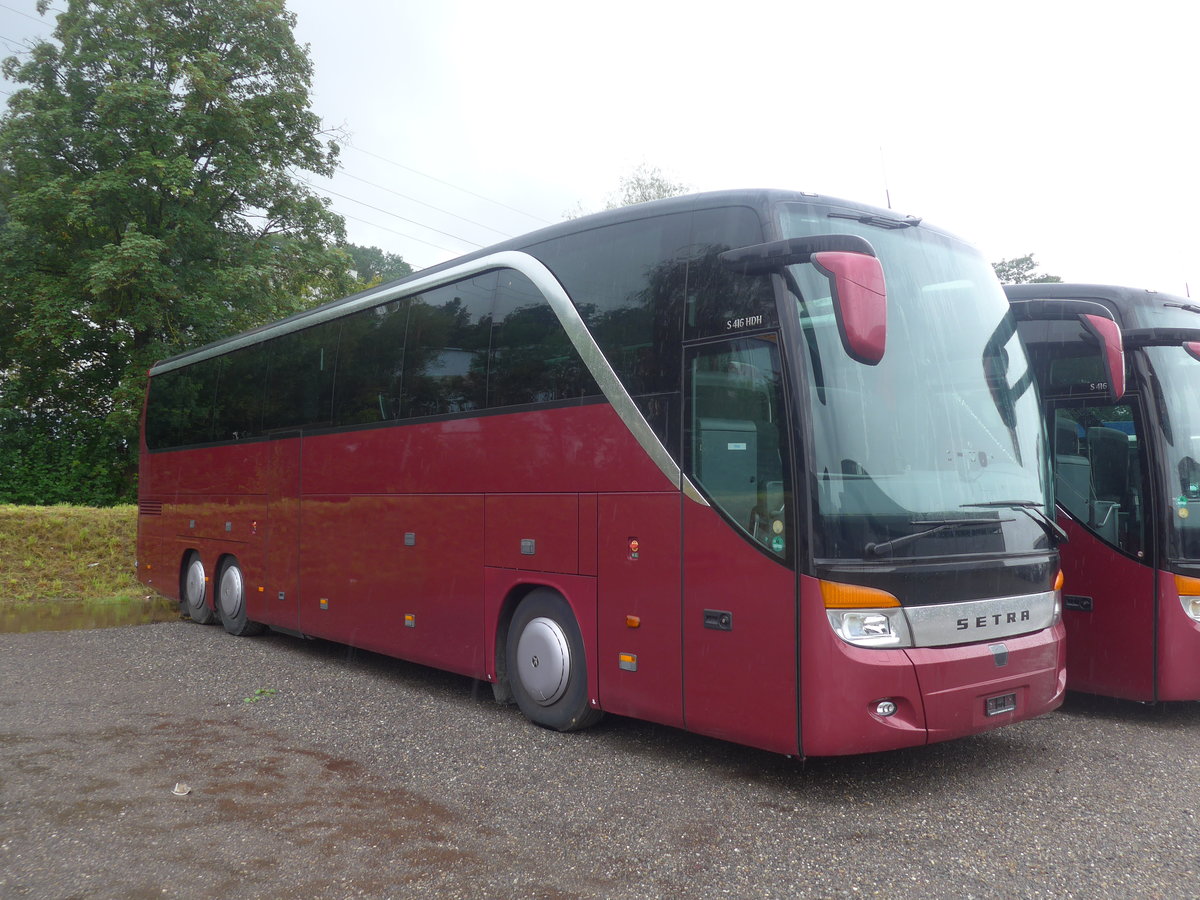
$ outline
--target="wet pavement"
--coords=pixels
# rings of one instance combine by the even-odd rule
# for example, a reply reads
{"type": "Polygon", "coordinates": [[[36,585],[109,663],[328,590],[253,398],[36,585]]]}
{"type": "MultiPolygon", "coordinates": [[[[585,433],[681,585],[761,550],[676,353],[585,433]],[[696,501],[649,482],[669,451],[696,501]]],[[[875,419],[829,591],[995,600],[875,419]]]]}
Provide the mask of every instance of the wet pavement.
{"type": "Polygon", "coordinates": [[[1200,703],[1161,708],[1073,697],[1062,712],[975,738],[910,751],[805,763],[615,716],[586,732],[565,736],[529,725],[513,708],[495,706],[489,689],[468,679],[332,645],[275,634],[249,640],[185,621],[148,626],[0,635],[0,898],[478,897],[518,898],[699,897],[1174,897],[1200,894],[1200,703]]]}
{"type": "Polygon", "coordinates": [[[127,602],[59,601],[13,604],[0,608],[0,634],[105,628],[175,621],[179,619],[178,604],[160,597],[153,597],[141,601],[127,602]]]}

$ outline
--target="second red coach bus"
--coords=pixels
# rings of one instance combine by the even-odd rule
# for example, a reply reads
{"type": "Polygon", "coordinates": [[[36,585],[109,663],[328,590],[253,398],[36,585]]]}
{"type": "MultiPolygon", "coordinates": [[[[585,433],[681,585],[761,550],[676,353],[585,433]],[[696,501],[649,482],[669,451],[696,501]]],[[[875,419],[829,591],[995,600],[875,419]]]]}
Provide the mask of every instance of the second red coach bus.
{"type": "Polygon", "coordinates": [[[1070,533],[1070,542],[1062,549],[1069,689],[1145,702],[1200,699],[1200,462],[1200,306],[1185,298],[1132,288],[1085,284],[1031,284],[1005,287],[1020,320],[1019,327],[1040,385],[1052,439],[1059,523],[1070,533]],[[1065,304],[1109,318],[1120,327],[1124,363],[1107,363],[1112,351],[1095,333],[1064,316],[1065,304]]]}
{"type": "Polygon", "coordinates": [[[912,217],[810,194],[745,190],[674,198],[569,221],[162,362],[151,369],[144,420],[139,503],[139,576],[201,622],[217,619],[237,635],[274,625],[485,679],[536,723],[565,731],[587,725],[608,710],[787,754],[824,755],[887,750],[951,738],[1039,715],[1060,705],[1065,682],[1055,526],[1048,517],[1049,469],[1038,403],[1012,314],[990,267],[972,247],[912,217]]]}

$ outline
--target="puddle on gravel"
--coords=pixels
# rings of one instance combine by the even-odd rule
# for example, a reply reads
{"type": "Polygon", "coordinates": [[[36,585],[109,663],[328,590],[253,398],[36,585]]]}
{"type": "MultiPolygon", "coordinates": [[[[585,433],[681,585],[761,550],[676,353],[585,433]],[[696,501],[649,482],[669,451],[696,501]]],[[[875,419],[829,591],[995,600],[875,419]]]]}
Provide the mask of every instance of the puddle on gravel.
{"type": "Polygon", "coordinates": [[[47,601],[39,603],[24,603],[0,609],[0,633],[21,633],[43,631],[77,630],[147,624],[177,620],[179,616],[178,605],[170,600],[156,598],[120,603],[100,603],[80,601],[47,601]]]}

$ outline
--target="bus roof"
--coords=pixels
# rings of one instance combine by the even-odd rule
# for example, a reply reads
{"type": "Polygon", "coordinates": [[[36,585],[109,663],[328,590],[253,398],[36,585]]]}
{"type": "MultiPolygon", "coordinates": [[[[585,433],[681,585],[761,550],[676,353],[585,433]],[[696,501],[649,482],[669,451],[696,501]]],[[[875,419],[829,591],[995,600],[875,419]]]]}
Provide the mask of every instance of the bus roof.
{"type": "Polygon", "coordinates": [[[904,220],[904,216],[895,211],[814,193],[773,189],[740,189],[698,193],[645,202],[587,215],[545,227],[420,270],[409,275],[320,305],[160,360],[151,370],[170,364],[170,368],[181,367],[192,357],[205,358],[216,355],[227,345],[230,350],[259,342],[250,339],[259,335],[265,340],[279,333],[305,327],[302,322],[310,317],[317,321],[337,316],[335,310],[343,306],[356,307],[358,301],[368,296],[376,296],[381,304],[391,296],[404,296],[403,285],[426,280],[439,273],[503,251],[520,251],[554,238],[628,221],[674,213],[732,206],[746,206],[754,209],[764,216],[770,208],[781,202],[791,201],[828,204],[858,210],[881,219],[904,220]]]}
{"type": "Polygon", "coordinates": [[[1193,302],[1185,298],[1151,290],[1114,285],[1046,282],[1011,285],[1004,285],[1005,294],[1012,300],[1047,299],[1087,299],[1107,302],[1117,310],[1171,303],[1189,304],[1193,302]]]}

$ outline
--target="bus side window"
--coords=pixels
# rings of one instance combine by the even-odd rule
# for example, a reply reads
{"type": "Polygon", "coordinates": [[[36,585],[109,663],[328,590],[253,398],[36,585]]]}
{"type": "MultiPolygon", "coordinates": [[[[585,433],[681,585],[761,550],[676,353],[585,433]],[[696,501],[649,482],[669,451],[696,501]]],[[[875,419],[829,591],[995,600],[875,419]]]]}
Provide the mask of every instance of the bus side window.
{"type": "Polygon", "coordinates": [[[601,394],[599,389],[549,304],[538,288],[523,275],[510,269],[499,272],[499,282],[491,327],[491,345],[488,363],[487,406],[491,408],[574,399],[601,394]]]}
{"type": "Polygon", "coordinates": [[[267,344],[268,366],[262,429],[267,433],[300,428],[328,426],[331,422],[333,389],[340,323],[331,321],[274,339],[267,344]]]}
{"type": "Polygon", "coordinates": [[[413,301],[409,314],[404,361],[402,417],[407,418],[468,411],[483,408],[485,401],[490,324],[496,276],[494,272],[436,289],[413,301]]]}
{"type": "Polygon", "coordinates": [[[335,385],[334,425],[365,424],[397,418],[399,414],[408,312],[410,300],[406,298],[356,312],[342,320],[335,385]]]}
{"type": "Polygon", "coordinates": [[[266,357],[260,345],[253,345],[233,352],[220,358],[213,423],[213,441],[239,440],[261,435],[266,367],[266,357]]]}

